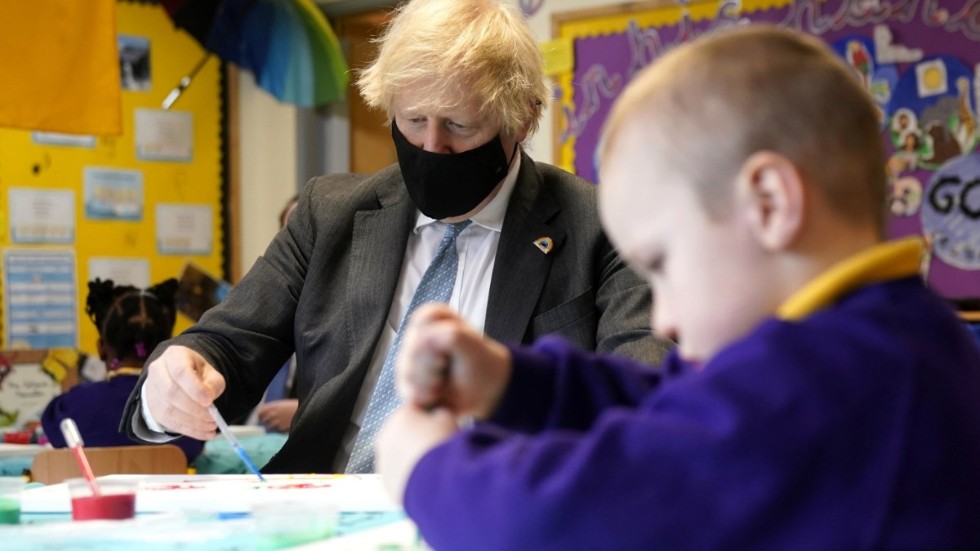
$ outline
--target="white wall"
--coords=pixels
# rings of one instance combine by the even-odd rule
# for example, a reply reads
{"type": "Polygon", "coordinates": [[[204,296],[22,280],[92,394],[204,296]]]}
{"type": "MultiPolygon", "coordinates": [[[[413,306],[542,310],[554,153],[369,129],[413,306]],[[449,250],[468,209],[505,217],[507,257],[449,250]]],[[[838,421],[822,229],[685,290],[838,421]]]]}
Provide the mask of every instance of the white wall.
{"type": "Polygon", "coordinates": [[[240,192],[239,203],[241,242],[239,266],[243,275],[262,253],[279,228],[278,216],[281,210],[297,190],[296,108],[279,102],[270,94],[259,88],[250,72],[240,71],[239,76],[239,123],[240,192]]]}

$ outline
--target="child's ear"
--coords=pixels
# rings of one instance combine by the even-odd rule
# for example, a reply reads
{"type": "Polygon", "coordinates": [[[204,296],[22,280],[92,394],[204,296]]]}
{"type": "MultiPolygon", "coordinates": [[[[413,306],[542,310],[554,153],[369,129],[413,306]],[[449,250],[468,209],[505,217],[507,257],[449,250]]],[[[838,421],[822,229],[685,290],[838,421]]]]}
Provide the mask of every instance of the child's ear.
{"type": "Polygon", "coordinates": [[[750,227],[760,244],[767,250],[774,251],[787,249],[799,236],[803,226],[805,211],[805,192],[803,179],[796,166],[782,154],[766,151],[753,154],[743,163],[736,180],[738,200],[741,212],[746,215],[750,227]]]}

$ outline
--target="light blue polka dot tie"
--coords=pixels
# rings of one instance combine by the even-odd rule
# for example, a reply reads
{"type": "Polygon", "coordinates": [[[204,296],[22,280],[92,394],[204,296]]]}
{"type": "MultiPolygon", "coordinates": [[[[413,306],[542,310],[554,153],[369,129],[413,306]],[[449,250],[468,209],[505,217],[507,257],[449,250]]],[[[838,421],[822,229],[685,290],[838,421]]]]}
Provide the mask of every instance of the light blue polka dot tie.
{"type": "Polygon", "coordinates": [[[455,282],[458,264],[456,249],[456,237],[472,222],[468,220],[449,225],[430,265],[424,274],[398,329],[394,340],[385,359],[380,377],[374,390],[361,427],[357,435],[346,471],[348,473],[369,473],[374,471],[374,440],[383,423],[400,404],[395,385],[394,365],[408,319],[417,307],[428,302],[449,302],[455,282]]]}

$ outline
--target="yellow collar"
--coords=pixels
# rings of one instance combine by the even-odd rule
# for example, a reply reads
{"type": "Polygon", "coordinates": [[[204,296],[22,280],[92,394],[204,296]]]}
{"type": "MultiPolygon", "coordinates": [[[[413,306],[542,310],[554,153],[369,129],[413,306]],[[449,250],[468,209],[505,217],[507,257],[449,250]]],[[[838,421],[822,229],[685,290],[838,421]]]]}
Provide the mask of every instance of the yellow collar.
{"type": "Polygon", "coordinates": [[[880,244],[852,256],[840,262],[818,276],[786,300],[775,313],[777,317],[787,320],[798,320],[834,302],[841,296],[861,286],[914,275],[919,271],[923,248],[920,238],[909,238],[880,244]]]}
{"type": "Polygon", "coordinates": [[[140,375],[142,371],[142,368],[136,367],[121,367],[107,372],[107,381],[117,376],[124,375],[140,375]]]}

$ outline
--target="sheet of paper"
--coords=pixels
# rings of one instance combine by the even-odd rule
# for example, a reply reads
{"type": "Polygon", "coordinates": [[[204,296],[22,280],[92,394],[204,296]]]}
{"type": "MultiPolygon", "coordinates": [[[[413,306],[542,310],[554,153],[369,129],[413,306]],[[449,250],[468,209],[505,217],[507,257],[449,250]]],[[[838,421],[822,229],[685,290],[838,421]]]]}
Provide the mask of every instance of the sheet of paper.
{"type": "Polygon", "coordinates": [[[118,35],[117,41],[119,52],[120,73],[122,90],[149,92],[152,86],[152,76],[150,58],[150,41],[147,37],[123,35],[118,35]]]}
{"type": "MultiPolygon", "coordinates": [[[[249,513],[257,506],[281,503],[300,503],[315,507],[331,506],[343,511],[381,512],[402,510],[387,496],[379,475],[333,475],[321,474],[299,475],[268,475],[265,483],[258,481],[254,475],[111,475],[103,478],[123,477],[136,479],[140,481],[136,503],[137,513],[154,513],[192,511],[230,513],[249,513]]],[[[24,513],[70,513],[70,499],[66,485],[62,483],[29,489],[23,493],[21,506],[24,513]]]]}
{"type": "Polygon", "coordinates": [[[207,255],[211,253],[213,230],[213,207],[206,205],[174,204],[158,204],[156,208],[156,235],[159,254],[192,254],[207,255]]]}
{"type": "Polygon", "coordinates": [[[11,238],[14,243],[41,243],[72,244],[75,239],[75,194],[69,190],[42,190],[31,188],[9,188],[9,214],[11,238]]]}
{"type": "Polygon", "coordinates": [[[136,151],[137,158],[141,160],[176,161],[190,162],[193,158],[194,143],[193,126],[193,116],[190,112],[169,111],[146,109],[135,109],[135,129],[136,151]]]}
{"type": "Polygon", "coordinates": [[[87,167],[83,170],[85,217],[91,219],[110,219],[137,221],[143,219],[144,197],[143,172],[134,170],[123,170],[93,167],[87,167]]]}
{"type": "Polygon", "coordinates": [[[75,147],[79,147],[91,149],[95,147],[96,143],[96,136],[86,135],[82,135],[35,131],[31,133],[32,141],[37,144],[44,145],[51,145],[75,147]]]}
{"type": "Polygon", "coordinates": [[[88,264],[88,277],[90,281],[96,278],[110,279],[117,285],[130,285],[140,288],[147,288],[150,284],[150,269],[149,260],[145,258],[138,258],[90,257],[88,264]]]}

